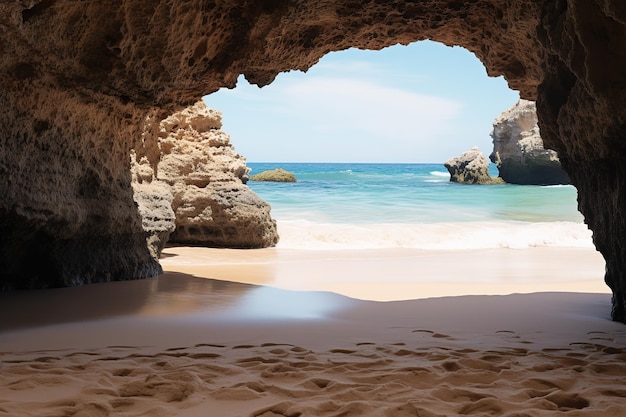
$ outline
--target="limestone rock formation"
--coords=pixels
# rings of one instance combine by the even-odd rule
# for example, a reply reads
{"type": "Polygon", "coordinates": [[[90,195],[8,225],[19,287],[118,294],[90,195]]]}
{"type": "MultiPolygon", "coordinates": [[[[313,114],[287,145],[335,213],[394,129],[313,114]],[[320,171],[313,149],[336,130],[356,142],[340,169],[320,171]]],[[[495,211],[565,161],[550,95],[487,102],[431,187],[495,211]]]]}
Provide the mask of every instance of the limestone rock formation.
{"type": "MultiPolygon", "coordinates": [[[[144,118],[132,105],[124,105],[119,100],[101,95],[98,99],[86,100],[79,90],[48,89],[38,82],[25,79],[10,88],[0,88],[0,96],[4,104],[0,109],[0,237],[0,289],[25,288],[42,288],[155,276],[163,271],[146,244],[148,236],[143,228],[131,185],[130,152],[141,135],[144,118]]],[[[0,77],[6,87],[7,74],[3,71],[0,77]]],[[[0,50],[7,46],[3,35],[0,50]]],[[[0,33],[6,27],[0,25],[0,33]]]]}
{"type": "Polygon", "coordinates": [[[579,194],[579,206],[607,263],[605,279],[613,292],[613,319],[626,321],[626,176],[626,7],[622,0],[501,0],[347,1],[322,2],[313,0],[246,2],[226,0],[184,2],[167,0],[145,4],[130,0],[104,1],[18,0],[0,3],[0,196],[0,288],[66,285],[114,279],[133,279],[159,274],[160,267],[150,254],[131,183],[130,152],[134,149],[140,162],[144,156],[154,168],[158,152],[158,121],[222,87],[233,87],[241,73],[253,84],[267,85],[282,71],[308,69],[327,53],[352,47],[375,49],[427,39],[467,48],[483,62],[490,76],[503,75],[524,99],[536,101],[540,130],[546,148],[554,149],[579,194]]]}
{"type": "Polygon", "coordinates": [[[251,176],[250,180],[254,181],[279,182],[298,182],[294,174],[281,168],[277,168],[275,169],[261,172],[261,173],[251,176]]]}
{"type": "Polygon", "coordinates": [[[175,214],[176,228],[171,235],[170,242],[215,247],[244,248],[261,248],[275,245],[278,240],[276,223],[270,216],[270,206],[245,185],[249,171],[243,157],[236,153],[227,134],[221,130],[221,113],[208,108],[202,100],[195,104],[160,121],[159,136],[160,157],[157,165],[156,182],[168,185],[172,197],[171,206],[175,214]]]}
{"type": "Polygon", "coordinates": [[[483,153],[477,147],[473,147],[472,149],[463,153],[458,157],[454,157],[447,160],[444,164],[450,174],[450,181],[453,182],[468,184],[502,184],[504,181],[500,178],[493,178],[489,173],[489,162],[483,153]]]}
{"type": "Polygon", "coordinates": [[[507,183],[530,185],[528,184],[541,185],[570,184],[570,179],[562,168],[556,152],[544,147],[537,122],[536,107],[534,102],[521,99],[516,104],[499,115],[494,121],[491,136],[493,140],[494,149],[489,159],[497,165],[500,175],[507,183]]]}
{"type": "Polygon", "coordinates": [[[154,174],[154,170],[145,156],[138,162],[134,150],[131,154],[131,163],[132,185],[134,196],[142,222],[142,227],[147,234],[147,246],[153,258],[158,259],[163,248],[175,228],[175,216],[172,206],[173,195],[169,185],[165,182],[156,180],[154,174]]]}

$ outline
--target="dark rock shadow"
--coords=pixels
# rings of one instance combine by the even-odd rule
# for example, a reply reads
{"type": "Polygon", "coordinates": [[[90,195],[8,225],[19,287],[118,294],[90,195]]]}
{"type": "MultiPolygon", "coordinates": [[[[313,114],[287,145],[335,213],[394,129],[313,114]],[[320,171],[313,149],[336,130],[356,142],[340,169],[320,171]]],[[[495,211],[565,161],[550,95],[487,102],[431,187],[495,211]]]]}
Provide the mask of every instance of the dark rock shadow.
{"type": "Polygon", "coordinates": [[[76,322],[83,322],[135,315],[148,315],[173,316],[221,308],[232,303],[255,287],[251,285],[202,278],[180,273],[167,273],[155,278],[140,280],[100,283],[76,287],[41,290],[17,291],[0,293],[0,332],[76,322]]]}

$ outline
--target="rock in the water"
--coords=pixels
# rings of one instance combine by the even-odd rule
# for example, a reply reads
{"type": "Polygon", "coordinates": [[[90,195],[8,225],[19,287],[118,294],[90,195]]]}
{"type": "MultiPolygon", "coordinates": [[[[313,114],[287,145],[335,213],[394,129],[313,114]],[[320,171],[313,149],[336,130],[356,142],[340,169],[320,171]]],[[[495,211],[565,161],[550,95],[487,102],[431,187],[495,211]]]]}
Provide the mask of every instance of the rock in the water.
{"type": "Polygon", "coordinates": [[[276,223],[270,216],[270,206],[245,185],[249,171],[243,157],[235,152],[228,135],[221,130],[221,113],[207,107],[202,100],[193,105],[162,120],[158,132],[160,153],[156,176],[157,182],[169,185],[175,217],[176,227],[170,237],[170,242],[215,247],[244,248],[261,248],[275,245],[278,240],[276,223]]]}
{"type": "Polygon", "coordinates": [[[450,173],[450,181],[453,182],[469,184],[500,184],[504,182],[500,177],[494,178],[489,175],[489,162],[483,153],[477,147],[473,147],[472,149],[463,153],[458,157],[454,157],[445,162],[444,165],[450,173]]]}
{"type": "Polygon", "coordinates": [[[491,135],[493,139],[494,148],[490,158],[498,168],[499,174],[506,182],[516,184],[553,185],[570,183],[568,175],[562,168],[557,153],[553,150],[545,149],[539,130],[535,102],[521,99],[514,106],[505,111],[494,121],[491,135]]]}
{"type": "Polygon", "coordinates": [[[250,180],[254,181],[279,182],[298,182],[294,174],[281,168],[276,168],[276,169],[264,171],[258,174],[251,176],[250,180]]]}

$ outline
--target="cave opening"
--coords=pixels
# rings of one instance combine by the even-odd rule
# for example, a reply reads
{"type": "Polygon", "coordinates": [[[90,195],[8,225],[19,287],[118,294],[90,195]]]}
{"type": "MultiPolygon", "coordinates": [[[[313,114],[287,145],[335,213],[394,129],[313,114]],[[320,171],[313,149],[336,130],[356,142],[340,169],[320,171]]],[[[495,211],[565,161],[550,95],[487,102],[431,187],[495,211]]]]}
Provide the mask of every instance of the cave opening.
{"type": "MultiPolygon", "coordinates": [[[[170,1],[148,9],[90,2],[13,2],[2,6],[4,69],[3,152],[9,157],[2,160],[4,202],[0,213],[28,217],[29,228],[85,245],[87,236],[110,236],[110,243],[131,236],[126,246],[91,243],[90,252],[105,251],[107,260],[96,267],[100,281],[110,279],[113,258],[128,266],[120,279],[135,279],[159,273],[159,267],[143,241],[145,232],[132,194],[127,155],[132,150],[153,165],[152,154],[156,147],[155,123],[141,124],[145,120],[154,120],[192,104],[203,94],[234,86],[240,73],[256,85],[269,85],[279,72],[308,68],[326,53],[353,47],[376,50],[394,44],[434,38],[448,45],[462,45],[477,55],[491,74],[504,76],[522,97],[537,101],[537,112],[545,143],[559,151],[562,164],[579,192],[579,206],[593,232],[594,242],[607,261],[605,279],[614,292],[612,318],[624,322],[625,279],[623,177],[625,109],[623,96],[624,74],[619,65],[624,61],[624,9],[619,2],[607,1],[597,8],[585,1],[539,2],[525,0],[516,2],[316,2],[281,3],[268,8],[249,3],[209,2],[197,7],[170,1]],[[106,166],[100,177],[101,195],[110,197],[98,222],[89,221],[94,206],[79,192],[82,169],[106,166]],[[94,65],[82,52],[96,50],[107,56],[107,65],[94,65]],[[33,167],[46,181],[32,181],[25,166],[33,167]],[[67,205],[58,202],[79,202],[67,205]]],[[[312,149],[338,148],[339,141],[323,147],[319,133],[312,149]]],[[[45,251],[68,251],[55,239],[45,251]]],[[[367,112],[366,123],[373,127],[377,116],[367,112]]],[[[362,145],[336,154],[354,155],[362,145]]],[[[81,270],[84,259],[75,259],[76,270],[81,270]]],[[[5,223],[13,237],[19,229],[5,223]]],[[[66,276],[65,285],[75,282],[71,276],[66,276]]],[[[5,237],[3,247],[15,245],[5,237]]],[[[240,152],[256,158],[241,146],[240,152]]],[[[327,122],[320,114],[312,112],[322,122],[327,122]]],[[[379,147],[379,154],[392,147],[379,147]]]]}
{"type": "MultiPolygon", "coordinates": [[[[470,51],[424,40],[407,46],[398,45],[378,51],[350,50],[328,54],[307,72],[281,73],[271,85],[259,89],[240,77],[237,89],[224,89],[203,98],[208,106],[223,112],[223,129],[229,134],[236,150],[248,159],[251,175],[279,167],[293,172],[298,180],[295,184],[248,181],[249,187],[270,204],[280,232],[279,250],[365,250],[373,257],[396,249],[444,251],[495,251],[488,257],[477,257],[497,266],[490,268],[470,262],[470,274],[485,274],[493,280],[515,279],[519,282],[554,280],[552,289],[562,288],[564,279],[574,288],[589,289],[583,286],[590,283],[594,291],[609,292],[600,279],[604,266],[576,204],[577,192],[573,186],[538,186],[504,185],[470,186],[451,183],[442,162],[476,146],[488,156],[493,148],[490,132],[494,118],[520,100],[517,92],[509,89],[505,79],[488,77],[482,63],[470,51]],[[546,271],[547,258],[536,248],[548,248],[546,253],[558,252],[559,260],[546,271]],[[589,261],[574,273],[564,266],[575,258],[589,261]],[[522,258],[511,257],[512,250],[529,249],[522,258]],[[554,272],[562,265],[562,273],[554,272]]],[[[279,266],[273,274],[280,284],[294,289],[293,276],[303,273],[279,266]]],[[[415,277],[415,264],[397,262],[396,275],[415,277]]],[[[498,175],[495,165],[490,163],[490,174],[498,175]]],[[[389,274],[380,266],[381,277],[389,274]]]]}

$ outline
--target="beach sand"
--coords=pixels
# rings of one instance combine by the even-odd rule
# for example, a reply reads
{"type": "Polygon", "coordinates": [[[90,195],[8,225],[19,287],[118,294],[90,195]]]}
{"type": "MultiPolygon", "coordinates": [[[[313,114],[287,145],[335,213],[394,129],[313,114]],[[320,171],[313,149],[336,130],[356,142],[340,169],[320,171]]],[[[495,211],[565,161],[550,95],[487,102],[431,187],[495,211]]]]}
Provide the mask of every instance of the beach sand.
{"type": "Polygon", "coordinates": [[[300,253],[280,250],[230,251],[180,247],[165,249],[163,263],[166,273],[156,279],[98,284],[75,288],[0,294],[0,415],[15,416],[438,416],[617,416],[626,415],[626,326],[609,321],[610,295],[602,283],[603,263],[594,250],[546,248],[465,252],[368,251],[300,253]]]}
{"type": "Polygon", "coordinates": [[[577,292],[610,293],[603,280],[605,262],[595,249],[585,248],[541,247],[524,249],[455,250],[451,251],[407,249],[329,250],[300,250],[276,248],[244,251],[229,249],[211,249],[195,247],[169,247],[164,250],[161,262],[165,271],[188,273],[195,276],[303,291],[329,291],[363,300],[386,301],[467,295],[487,295],[560,291],[577,292]]]}

